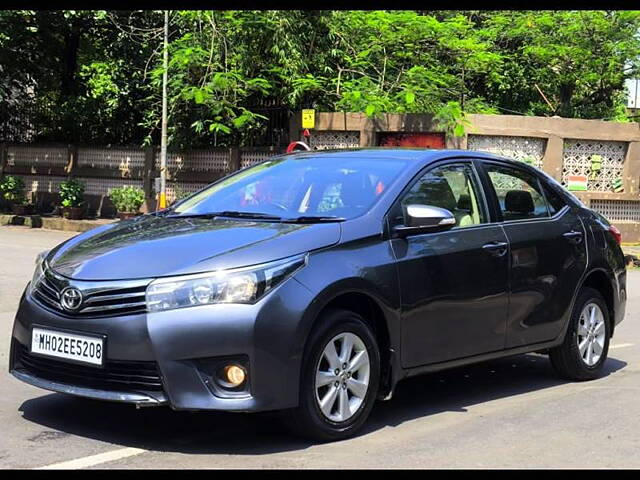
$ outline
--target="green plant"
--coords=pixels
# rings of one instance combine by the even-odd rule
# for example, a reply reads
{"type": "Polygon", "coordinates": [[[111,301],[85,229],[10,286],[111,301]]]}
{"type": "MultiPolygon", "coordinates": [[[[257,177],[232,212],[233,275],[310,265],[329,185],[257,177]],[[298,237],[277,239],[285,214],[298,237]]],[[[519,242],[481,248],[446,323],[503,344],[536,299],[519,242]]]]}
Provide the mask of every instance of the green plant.
{"type": "Polygon", "coordinates": [[[3,199],[15,205],[23,205],[29,203],[25,195],[25,185],[23,180],[19,177],[9,175],[4,177],[0,181],[0,194],[3,199]]]}
{"type": "Polygon", "coordinates": [[[63,207],[81,207],[84,201],[84,193],[85,187],[84,183],[72,178],[60,183],[59,192],[61,199],[61,203],[63,207]]]}
{"type": "Polygon", "coordinates": [[[466,130],[471,124],[463,111],[459,102],[453,101],[449,101],[445,106],[441,108],[439,112],[434,115],[434,121],[440,128],[444,129],[446,133],[455,137],[460,137],[464,136],[466,130]]]}
{"type": "Polygon", "coordinates": [[[123,186],[111,190],[109,197],[119,212],[138,212],[145,199],[145,195],[143,190],[139,188],[131,186],[123,186]]]}

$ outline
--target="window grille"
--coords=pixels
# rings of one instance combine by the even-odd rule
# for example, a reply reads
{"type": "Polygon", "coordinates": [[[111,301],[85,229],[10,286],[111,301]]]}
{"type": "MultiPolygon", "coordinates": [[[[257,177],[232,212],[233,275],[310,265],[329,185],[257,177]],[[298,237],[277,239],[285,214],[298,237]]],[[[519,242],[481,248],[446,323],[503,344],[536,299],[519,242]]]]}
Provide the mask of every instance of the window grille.
{"type": "Polygon", "coordinates": [[[621,179],[623,170],[627,147],[627,142],[584,140],[569,139],[565,141],[563,155],[563,185],[567,184],[568,175],[586,175],[588,180],[587,191],[613,191],[616,180],[621,179]]]}
{"type": "Polygon", "coordinates": [[[500,136],[488,135],[475,135],[469,134],[467,142],[467,149],[473,150],[483,151],[497,155],[518,160],[523,161],[541,169],[546,146],[546,139],[533,137],[500,136]]]}

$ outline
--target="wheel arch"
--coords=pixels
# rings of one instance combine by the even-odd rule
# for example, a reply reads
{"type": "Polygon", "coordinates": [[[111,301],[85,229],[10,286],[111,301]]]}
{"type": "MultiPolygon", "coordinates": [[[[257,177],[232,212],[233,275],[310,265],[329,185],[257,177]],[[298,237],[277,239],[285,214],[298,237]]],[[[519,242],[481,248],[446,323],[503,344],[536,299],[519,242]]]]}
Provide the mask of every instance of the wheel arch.
{"type": "Polygon", "coordinates": [[[603,297],[607,306],[609,317],[611,333],[611,336],[613,336],[615,325],[615,311],[614,288],[612,280],[605,269],[599,268],[592,270],[586,274],[577,292],[584,287],[589,287],[598,291],[603,297]]]}
{"type": "Polygon", "coordinates": [[[360,315],[371,328],[377,340],[380,351],[381,372],[380,393],[384,397],[392,387],[395,355],[399,333],[394,330],[398,322],[393,322],[394,309],[381,298],[374,294],[372,290],[361,285],[345,284],[341,281],[340,284],[332,286],[318,295],[306,313],[303,352],[307,350],[307,345],[312,331],[318,324],[323,313],[331,308],[342,309],[352,311],[360,315]]]}

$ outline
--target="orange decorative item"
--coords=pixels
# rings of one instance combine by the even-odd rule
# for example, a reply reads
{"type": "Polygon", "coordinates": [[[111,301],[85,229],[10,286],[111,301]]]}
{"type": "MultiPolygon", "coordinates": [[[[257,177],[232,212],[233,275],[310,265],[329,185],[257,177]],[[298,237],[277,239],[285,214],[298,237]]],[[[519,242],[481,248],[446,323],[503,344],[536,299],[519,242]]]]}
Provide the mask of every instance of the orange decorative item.
{"type": "Polygon", "coordinates": [[[439,149],[445,149],[445,135],[441,133],[379,133],[379,146],[386,147],[413,147],[439,149]]]}

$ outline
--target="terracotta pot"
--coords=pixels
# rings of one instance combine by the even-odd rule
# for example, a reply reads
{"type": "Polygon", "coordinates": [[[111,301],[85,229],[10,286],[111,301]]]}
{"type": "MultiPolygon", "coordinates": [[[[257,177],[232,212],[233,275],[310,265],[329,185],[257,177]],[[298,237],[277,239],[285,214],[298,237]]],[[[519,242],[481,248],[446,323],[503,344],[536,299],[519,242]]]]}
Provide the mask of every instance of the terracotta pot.
{"type": "Polygon", "coordinates": [[[62,216],[67,219],[74,220],[80,220],[84,218],[84,207],[62,207],[62,216]]]}
{"type": "Polygon", "coordinates": [[[13,214],[22,216],[31,215],[33,212],[33,205],[19,205],[13,204],[12,207],[12,212],[13,214]]]}
{"type": "Polygon", "coordinates": [[[142,214],[139,212],[118,212],[117,215],[120,220],[123,220],[133,218],[142,214]]]}

